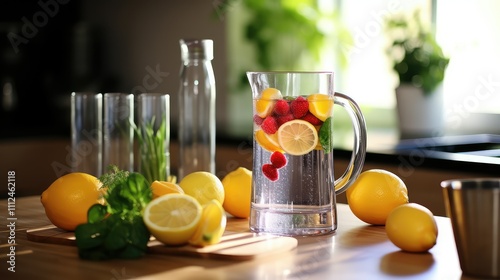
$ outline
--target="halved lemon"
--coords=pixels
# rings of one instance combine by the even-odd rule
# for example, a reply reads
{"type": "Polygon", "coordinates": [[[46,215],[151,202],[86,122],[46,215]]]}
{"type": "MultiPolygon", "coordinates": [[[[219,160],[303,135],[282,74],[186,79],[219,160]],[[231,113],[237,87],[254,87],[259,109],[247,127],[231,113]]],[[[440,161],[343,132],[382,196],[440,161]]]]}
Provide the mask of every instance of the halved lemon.
{"type": "Polygon", "coordinates": [[[184,194],[184,192],[182,188],[178,185],[174,183],[166,181],[161,181],[155,180],[151,185],[152,192],[153,196],[153,199],[157,198],[166,194],[175,193],[179,193],[184,194]]]}
{"type": "Polygon", "coordinates": [[[277,132],[278,137],[278,141],[282,149],[287,153],[291,155],[303,155],[308,153],[316,147],[318,143],[318,134],[315,127],[307,121],[301,120],[292,120],[281,125],[277,132]]]}
{"type": "Polygon", "coordinates": [[[189,241],[191,245],[202,247],[205,246],[219,243],[222,236],[225,230],[226,226],[227,218],[223,207],[220,202],[214,199],[208,203],[203,206],[202,218],[198,226],[196,231],[189,241]]]}
{"type": "Polygon", "coordinates": [[[144,210],[143,219],[146,226],[152,235],[159,241],[168,245],[178,245],[185,244],[195,233],[202,216],[202,207],[196,199],[186,194],[167,194],[151,201],[144,210]]]}
{"type": "Polygon", "coordinates": [[[309,103],[309,111],[315,116],[319,119],[324,122],[326,119],[332,115],[332,110],[334,105],[334,101],[333,100],[330,96],[323,94],[312,94],[307,97],[307,99],[309,103]]]}
{"type": "Polygon", "coordinates": [[[255,112],[259,117],[264,118],[270,115],[274,107],[276,100],[283,98],[281,93],[278,89],[274,88],[268,88],[264,90],[263,90],[258,99],[256,100],[255,105],[255,112]]]}
{"type": "Polygon", "coordinates": [[[283,152],[284,152],[279,145],[278,139],[277,137],[277,133],[273,134],[268,134],[266,133],[262,130],[257,130],[255,133],[255,137],[256,141],[261,147],[270,152],[278,151],[283,152]]]}

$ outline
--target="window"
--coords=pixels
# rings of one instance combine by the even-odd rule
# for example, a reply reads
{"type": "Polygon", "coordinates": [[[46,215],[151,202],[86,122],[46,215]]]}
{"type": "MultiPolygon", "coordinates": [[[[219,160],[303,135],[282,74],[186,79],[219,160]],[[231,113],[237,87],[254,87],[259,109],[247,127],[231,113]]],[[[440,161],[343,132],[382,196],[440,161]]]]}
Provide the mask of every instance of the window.
{"type": "Polygon", "coordinates": [[[467,1],[463,0],[419,0],[405,1],[383,0],[370,1],[356,0],[340,1],[340,7],[343,20],[352,33],[354,43],[350,50],[348,68],[344,71],[340,71],[336,88],[354,97],[362,106],[378,108],[393,109],[395,105],[394,89],[397,85],[397,78],[391,70],[383,50],[388,43],[384,37],[382,25],[382,18],[393,13],[404,11],[409,12],[420,8],[422,19],[430,23],[436,32],[436,39],[450,59],[444,82],[445,114],[445,124],[448,134],[471,133],[500,133],[498,122],[500,115],[500,46],[500,18],[496,15],[500,14],[500,1],[492,0],[467,1]]]}
{"type": "Polygon", "coordinates": [[[394,90],[397,85],[397,77],[393,72],[385,51],[389,43],[384,33],[384,22],[387,17],[397,13],[406,12],[410,13],[415,9],[420,9],[423,17],[430,21],[430,5],[429,0],[396,1],[392,0],[376,0],[372,1],[358,0],[341,1],[340,8],[343,21],[351,33],[353,44],[342,47],[341,52],[348,52],[348,65],[344,72],[342,68],[338,70],[337,90],[350,95],[362,106],[375,107],[391,109],[395,107],[395,99],[394,90]]]}
{"type": "Polygon", "coordinates": [[[438,0],[437,4],[436,23],[437,38],[445,51],[451,58],[445,80],[445,93],[449,111],[458,110],[458,106],[472,113],[489,113],[500,114],[500,19],[498,15],[500,11],[500,1],[492,0],[467,1],[463,0],[438,0]]]}

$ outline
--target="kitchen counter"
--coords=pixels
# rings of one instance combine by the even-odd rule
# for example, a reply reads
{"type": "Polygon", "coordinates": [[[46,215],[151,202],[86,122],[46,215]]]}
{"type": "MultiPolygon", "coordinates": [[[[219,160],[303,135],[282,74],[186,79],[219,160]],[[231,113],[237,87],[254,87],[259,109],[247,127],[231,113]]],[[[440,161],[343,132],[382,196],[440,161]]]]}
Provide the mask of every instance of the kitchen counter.
{"type": "MultiPolygon", "coordinates": [[[[50,225],[37,196],[16,198],[14,218],[15,232],[4,226],[0,231],[0,260],[0,279],[123,279],[127,278],[142,279],[334,279],[451,279],[470,279],[462,275],[455,246],[450,220],[444,217],[436,217],[439,233],[436,245],[427,253],[418,254],[402,252],[388,240],[384,227],[367,225],[354,216],[346,204],[338,204],[338,228],[336,233],[317,237],[298,237],[298,246],[290,251],[245,261],[224,260],[179,256],[167,254],[148,254],[141,259],[131,260],[88,261],[79,259],[76,247],[69,245],[59,245],[28,241],[25,230],[50,225]],[[8,271],[10,246],[7,242],[10,235],[15,241],[15,272],[8,271]]],[[[227,230],[239,232],[248,232],[248,220],[229,218],[227,230]]],[[[12,221],[7,218],[7,200],[0,200],[0,219],[7,224],[12,221]]]]}

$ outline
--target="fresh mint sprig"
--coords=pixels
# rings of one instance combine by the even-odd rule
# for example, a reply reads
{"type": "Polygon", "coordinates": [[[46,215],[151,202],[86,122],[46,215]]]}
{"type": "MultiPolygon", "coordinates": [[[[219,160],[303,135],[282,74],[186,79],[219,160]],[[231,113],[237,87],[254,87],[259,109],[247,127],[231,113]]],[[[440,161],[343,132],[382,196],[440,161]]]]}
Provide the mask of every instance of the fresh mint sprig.
{"type": "Polygon", "coordinates": [[[143,221],[142,212],[145,207],[152,199],[152,192],[150,188],[150,184],[142,174],[120,170],[116,166],[112,166],[109,172],[102,175],[99,179],[103,184],[102,188],[107,188],[104,197],[106,205],[96,204],[91,207],[88,212],[88,222],[77,227],[75,231],[76,242],[79,250],[79,256],[84,259],[99,260],[115,258],[138,258],[145,254],[150,236],[150,234],[143,221]]]}
{"type": "Polygon", "coordinates": [[[332,117],[328,117],[325,121],[321,126],[319,130],[319,141],[325,153],[326,154],[330,153],[333,149],[333,142],[332,121],[332,117]]]}

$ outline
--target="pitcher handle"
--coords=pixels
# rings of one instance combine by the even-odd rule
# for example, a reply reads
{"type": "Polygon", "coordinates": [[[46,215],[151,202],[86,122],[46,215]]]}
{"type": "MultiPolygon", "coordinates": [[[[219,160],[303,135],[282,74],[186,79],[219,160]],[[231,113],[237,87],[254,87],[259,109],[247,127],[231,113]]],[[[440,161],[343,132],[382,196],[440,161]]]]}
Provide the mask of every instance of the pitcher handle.
{"type": "Polygon", "coordinates": [[[365,161],[367,140],[365,119],[364,118],[359,107],[353,99],[341,93],[335,92],[334,99],[334,103],[341,106],[346,110],[350,117],[353,125],[354,135],[353,151],[351,157],[348,167],[341,177],[334,181],[335,193],[338,194],[344,192],[357,178],[361,172],[365,161]]]}

